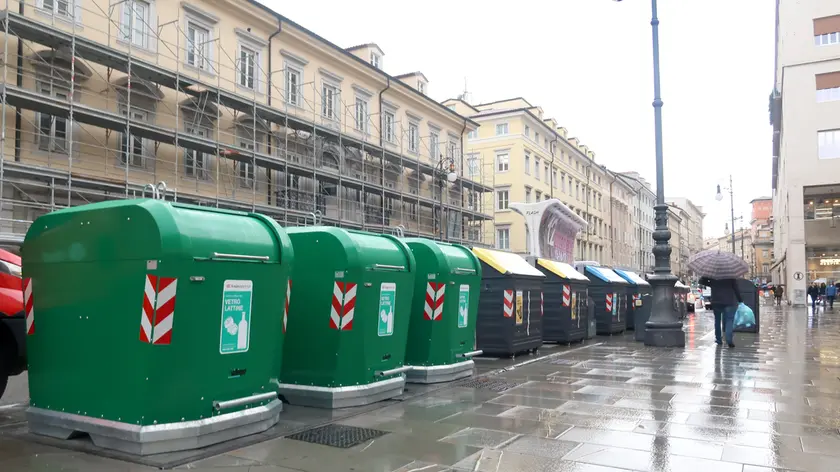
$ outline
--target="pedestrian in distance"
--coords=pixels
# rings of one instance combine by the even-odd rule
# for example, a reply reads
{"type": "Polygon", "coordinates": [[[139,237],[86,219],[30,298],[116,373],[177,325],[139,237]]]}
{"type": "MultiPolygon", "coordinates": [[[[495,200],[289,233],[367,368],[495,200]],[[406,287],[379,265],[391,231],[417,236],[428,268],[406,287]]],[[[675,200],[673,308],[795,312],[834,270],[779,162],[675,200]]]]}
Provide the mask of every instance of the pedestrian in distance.
{"type": "Polygon", "coordinates": [[[775,285],[774,288],[775,303],[777,306],[781,306],[784,289],[781,285],[775,285]]]}
{"type": "Polygon", "coordinates": [[[736,279],[732,278],[722,279],[716,279],[704,277],[700,279],[700,283],[711,288],[711,304],[715,319],[715,332],[716,344],[722,345],[722,336],[725,332],[725,338],[729,348],[734,348],[733,329],[735,315],[739,304],[743,302],[736,279]]]}
{"type": "Polygon", "coordinates": [[[819,286],[814,281],[809,287],[807,291],[807,295],[811,298],[812,309],[812,313],[816,315],[817,309],[817,304],[819,297],[819,286]]]}
{"type": "Polygon", "coordinates": [[[837,287],[833,284],[828,284],[826,287],[826,297],[829,305],[829,309],[833,311],[833,304],[837,294],[837,287]]]}
{"type": "Polygon", "coordinates": [[[825,282],[824,282],[820,284],[819,289],[819,298],[822,305],[825,306],[826,304],[826,289],[827,287],[825,282]]]}

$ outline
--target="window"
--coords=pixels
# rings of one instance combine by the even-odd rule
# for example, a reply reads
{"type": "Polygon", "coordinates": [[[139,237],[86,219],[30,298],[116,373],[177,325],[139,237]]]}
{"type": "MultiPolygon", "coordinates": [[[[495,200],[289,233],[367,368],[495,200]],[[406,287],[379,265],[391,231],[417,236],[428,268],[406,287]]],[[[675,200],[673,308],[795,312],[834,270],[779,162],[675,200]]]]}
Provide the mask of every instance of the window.
{"type": "Polygon", "coordinates": [[[509,169],[509,155],[506,153],[501,153],[496,155],[497,168],[497,172],[507,172],[509,169]]]}
{"type": "Polygon", "coordinates": [[[417,88],[418,90],[421,94],[425,94],[426,92],[426,85],[424,81],[418,80],[417,84],[417,88]]]}
{"type": "Polygon", "coordinates": [[[409,151],[414,152],[418,152],[419,144],[419,127],[417,123],[409,123],[408,136],[408,145],[409,151]]]}
{"type": "Polygon", "coordinates": [[[394,142],[395,138],[395,134],[394,130],[395,126],[395,117],[393,113],[383,112],[382,117],[383,117],[382,130],[383,137],[385,141],[390,142],[394,142]]]}
{"type": "Polygon", "coordinates": [[[509,207],[509,190],[497,190],[497,210],[507,210],[509,207]]]}
{"type": "Polygon", "coordinates": [[[765,258],[769,257],[769,250],[767,249],[763,249],[762,252],[762,257],[765,258]]]}
{"type": "Polygon", "coordinates": [[[540,180],[540,160],[539,158],[535,158],[534,167],[534,177],[538,180],[540,180]]]}
{"type": "Polygon", "coordinates": [[[818,153],[819,159],[831,159],[840,158],[840,130],[818,131],[818,153]]]}
{"type": "Polygon", "coordinates": [[[471,178],[479,177],[479,166],[480,166],[478,154],[468,154],[466,159],[468,172],[468,176],[471,178]]]}
{"type": "Polygon", "coordinates": [[[496,135],[507,135],[508,133],[508,124],[506,123],[496,124],[496,135]]]}
{"type": "Polygon", "coordinates": [[[532,190],[531,188],[526,186],[525,189],[525,203],[531,203],[531,196],[532,190]]]}
{"type": "MultiPolygon", "coordinates": [[[[207,155],[192,149],[185,149],[184,155],[185,175],[189,177],[194,177],[200,179],[206,179],[208,176],[207,155]]],[[[186,131],[189,134],[203,137],[207,137],[207,133],[205,129],[191,126],[187,126],[186,131]]]]}
{"type": "Polygon", "coordinates": [[[542,194],[542,192],[540,191],[536,191],[535,194],[537,203],[538,202],[539,202],[541,198],[542,194]]]}
{"type": "MultiPolygon", "coordinates": [[[[143,167],[144,151],[143,138],[133,135],[123,133],[120,140],[120,147],[119,160],[121,164],[136,167],[143,167]]],[[[131,112],[133,120],[146,121],[148,117],[145,111],[133,110],[131,112]]],[[[125,114],[125,109],[122,113],[125,114]]]]}
{"type": "MultiPolygon", "coordinates": [[[[145,48],[149,48],[149,40],[150,4],[142,0],[126,0],[123,4],[123,12],[121,22],[121,32],[125,41],[129,41],[134,45],[145,48]]],[[[66,3],[58,0],[54,0],[56,6],[60,3],[66,3]]],[[[45,5],[49,1],[45,0],[45,5]]]]}
{"type": "Polygon", "coordinates": [[[530,127],[527,125],[525,125],[524,128],[524,134],[525,136],[530,138],[530,127]]]}
{"type": "Polygon", "coordinates": [[[434,162],[437,162],[440,158],[439,145],[439,134],[436,132],[431,132],[429,139],[429,148],[430,156],[434,162]]]}
{"type": "Polygon", "coordinates": [[[575,185],[576,199],[580,201],[580,187],[579,183],[576,183],[575,185]]]}
{"type": "Polygon", "coordinates": [[[545,178],[547,183],[552,183],[548,181],[550,177],[549,170],[550,167],[548,163],[547,162],[545,165],[544,163],[544,178],[545,178]]]}
{"type": "Polygon", "coordinates": [[[832,87],[834,88],[819,89],[816,91],[817,95],[817,102],[820,103],[825,102],[836,101],[840,100],[840,87],[832,87]]]}
{"type": "Polygon", "coordinates": [[[531,157],[529,152],[525,150],[524,163],[525,174],[529,176],[531,172],[530,168],[531,164],[531,157]]]}
{"type": "Polygon", "coordinates": [[[561,190],[564,194],[566,191],[566,184],[565,173],[561,173],[561,190]]]}
{"type": "Polygon", "coordinates": [[[70,17],[74,16],[72,10],[73,6],[72,4],[72,0],[42,0],[40,7],[45,10],[55,15],[65,16],[70,17]]]}
{"type": "Polygon", "coordinates": [[[332,85],[324,83],[322,89],[322,116],[329,119],[336,120],[338,119],[338,106],[340,99],[340,94],[338,88],[332,85]]]}
{"type": "Polygon", "coordinates": [[[547,138],[544,138],[544,147],[547,148],[549,147],[549,143],[547,138]]]}
{"type": "Polygon", "coordinates": [[[380,56],[374,52],[371,52],[370,57],[370,64],[377,68],[381,68],[381,56],[380,56]]]}
{"type": "Polygon", "coordinates": [[[468,132],[468,139],[472,140],[473,139],[477,139],[478,137],[478,129],[468,132]]]}
{"type": "Polygon", "coordinates": [[[496,233],[496,249],[509,250],[510,246],[510,228],[497,228],[496,233]]]}
{"type": "Polygon", "coordinates": [[[357,97],[355,107],[355,121],[356,129],[363,132],[368,132],[368,103],[364,98],[357,97]]]}
{"type": "MultiPolygon", "coordinates": [[[[240,46],[240,51],[238,64],[239,70],[239,85],[250,89],[255,89],[256,76],[255,67],[256,67],[257,55],[256,51],[244,46],[240,46]]],[[[299,80],[299,75],[294,79],[290,77],[290,71],[286,71],[286,99],[288,103],[296,104],[297,98],[292,98],[291,93],[296,94],[298,83],[294,81],[294,87],[290,87],[291,80],[298,80],[299,80]]]]}
{"type": "Polygon", "coordinates": [[[551,185],[553,188],[557,188],[557,171],[556,169],[552,169],[552,180],[551,185]]]}
{"type": "MultiPolygon", "coordinates": [[[[253,188],[254,184],[254,169],[253,164],[241,162],[237,162],[240,186],[247,188],[253,188]]],[[[252,144],[248,146],[253,147],[252,144]]]]}
{"type": "Polygon", "coordinates": [[[450,135],[450,139],[447,144],[447,157],[453,159],[455,158],[457,150],[457,143],[450,135]]]}
{"type": "MultiPolygon", "coordinates": [[[[285,78],[285,89],[286,103],[296,106],[300,106],[301,98],[301,71],[297,69],[292,68],[286,63],[285,78]]],[[[253,86],[248,87],[253,89],[253,86]]]]}
{"type": "Polygon", "coordinates": [[[187,27],[187,64],[205,70],[210,68],[209,60],[210,54],[210,41],[209,43],[210,34],[209,30],[193,22],[188,22],[187,27]]]}
{"type": "MultiPolygon", "coordinates": [[[[65,118],[49,115],[45,113],[38,113],[38,120],[39,125],[38,144],[39,149],[51,152],[66,153],[67,123],[65,118]]],[[[55,97],[59,99],[66,100],[69,95],[69,90],[59,86],[51,82],[44,82],[38,81],[39,92],[43,94],[55,97]]]]}
{"type": "Polygon", "coordinates": [[[829,45],[840,44],[840,32],[831,32],[833,33],[828,33],[814,36],[816,46],[824,46],[829,45]]]}

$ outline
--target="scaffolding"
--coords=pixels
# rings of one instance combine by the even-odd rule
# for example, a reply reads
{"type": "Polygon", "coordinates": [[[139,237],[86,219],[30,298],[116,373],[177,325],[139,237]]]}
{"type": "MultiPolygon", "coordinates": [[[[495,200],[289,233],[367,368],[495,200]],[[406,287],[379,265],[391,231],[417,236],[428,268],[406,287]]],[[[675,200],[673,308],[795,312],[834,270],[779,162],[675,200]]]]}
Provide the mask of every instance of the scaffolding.
{"type": "MultiPolygon", "coordinates": [[[[377,232],[388,232],[479,245],[492,244],[493,204],[485,205],[493,187],[492,166],[486,167],[482,156],[463,156],[462,135],[442,141],[438,135],[416,136],[405,121],[391,120],[342,100],[341,90],[313,82],[297,83],[287,69],[265,70],[255,56],[238,49],[234,55],[224,49],[222,37],[201,37],[181,15],[170,21],[138,14],[134,0],[89,0],[75,6],[73,0],[7,0],[0,25],[4,34],[2,96],[2,144],[0,148],[0,233],[23,233],[38,215],[61,208],[112,199],[145,197],[149,182],[162,182],[160,197],[183,203],[263,213],[290,227],[316,223],[377,232]],[[443,161],[455,164],[458,179],[451,183],[444,174],[443,161]]],[[[245,40],[262,41],[246,31],[235,32],[245,40]]]]}

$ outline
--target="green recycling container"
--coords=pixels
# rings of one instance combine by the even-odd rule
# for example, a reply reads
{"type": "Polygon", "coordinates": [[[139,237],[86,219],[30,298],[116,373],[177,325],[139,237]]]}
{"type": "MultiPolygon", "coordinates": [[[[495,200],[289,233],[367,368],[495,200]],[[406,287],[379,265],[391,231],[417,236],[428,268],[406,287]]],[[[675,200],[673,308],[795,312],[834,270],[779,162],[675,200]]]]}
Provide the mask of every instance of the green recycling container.
{"type": "Polygon", "coordinates": [[[96,446],[142,455],[197,448],[266,430],[278,421],[282,407],[272,382],[281,361],[286,287],[293,259],[292,246],[283,229],[270,218],[258,214],[214,209],[146,199],[101,202],[52,212],[39,218],[31,225],[22,249],[31,326],[27,341],[31,406],[27,414],[32,432],[65,439],[77,432],[88,433],[96,446]]]}
{"type": "Polygon", "coordinates": [[[421,238],[405,238],[405,242],[411,250],[417,263],[414,287],[415,295],[412,308],[405,359],[406,364],[414,368],[407,373],[407,381],[413,383],[433,383],[449,381],[470,376],[475,368],[472,356],[482,353],[475,350],[475,331],[481,276],[481,265],[476,256],[466,247],[454,244],[440,243],[421,238]]]}
{"type": "Polygon", "coordinates": [[[284,348],[284,360],[280,374],[279,393],[291,404],[336,408],[363,405],[401,395],[405,385],[405,372],[411,369],[404,362],[412,300],[414,295],[415,259],[407,245],[397,237],[330,227],[288,228],[288,234],[294,248],[297,262],[292,274],[287,336],[284,348]]]}

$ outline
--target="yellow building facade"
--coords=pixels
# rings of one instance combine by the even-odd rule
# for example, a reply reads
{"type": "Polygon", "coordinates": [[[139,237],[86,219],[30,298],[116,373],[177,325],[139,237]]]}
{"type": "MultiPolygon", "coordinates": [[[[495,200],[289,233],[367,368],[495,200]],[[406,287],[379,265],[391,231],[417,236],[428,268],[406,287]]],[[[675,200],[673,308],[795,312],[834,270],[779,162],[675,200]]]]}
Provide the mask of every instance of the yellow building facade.
{"type": "Polygon", "coordinates": [[[478,123],[443,106],[427,96],[429,82],[421,72],[393,75],[384,72],[385,54],[375,43],[344,49],[254,1],[206,0],[175,2],[156,0],[78,0],[74,1],[34,0],[25,3],[9,0],[3,19],[9,26],[3,38],[3,115],[6,137],[0,156],[0,223],[4,232],[20,232],[39,215],[58,208],[111,199],[151,196],[149,184],[158,185],[164,198],[192,204],[263,212],[288,225],[320,223],[379,232],[394,232],[479,244],[493,216],[474,203],[492,191],[492,174],[466,169],[463,150],[464,138],[478,128],[478,123]]]}
{"type": "Polygon", "coordinates": [[[572,136],[553,119],[545,117],[541,108],[520,97],[496,102],[474,105],[459,99],[446,100],[444,105],[480,124],[479,128],[467,136],[465,153],[468,162],[482,162],[484,167],[492,167],[494,193],[486,196],[482,206],[492,208],[495,216],[494,225],[482,239],[493,242],[496,248],[524,254],[529,252],[524,219],[510,209],[510,202],[532,202],[556,197],[590,225],[577,236],[575,259],[597,261],[602,264],[628,266],[632,259],[632,217],[629,205],[635,193],[632,187],[595,161],[595,153],[572,136]]]}

